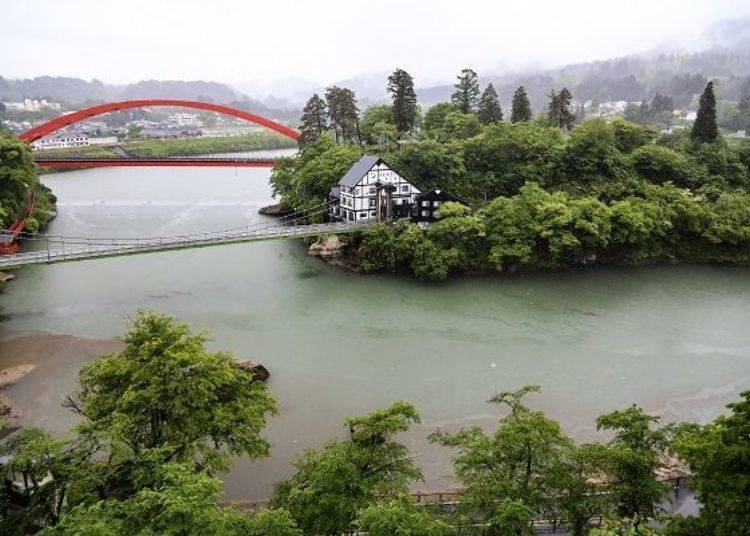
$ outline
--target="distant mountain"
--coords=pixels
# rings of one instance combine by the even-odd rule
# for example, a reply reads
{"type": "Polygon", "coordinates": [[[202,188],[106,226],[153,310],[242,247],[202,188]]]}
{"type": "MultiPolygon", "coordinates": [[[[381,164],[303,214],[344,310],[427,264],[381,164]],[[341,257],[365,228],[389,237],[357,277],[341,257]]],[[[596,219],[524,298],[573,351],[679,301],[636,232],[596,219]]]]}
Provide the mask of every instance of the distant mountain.
{"type": "Polygon", "coordinates": [[[299,76],[289,76],[266,81],[260,80],[246,81],[235,85],[239,90],[250,97],[258,100],[267,101],[271,99],[275,99],[277,104],[286,103],[286,105],[303,103],[320,85],[319,83],[299,76]]]}
{"type": "Polygon", "coordinates": [[[225,84],[203,81],[168,81],[148,80],[127,85],[120,93],[118,97],[124,100],[144,98],[169,98],[191,100],[198,100],[219,103],[231,102],[240,98],[241,94],[225,84]]]}
{"type": "Polygon", "coordinates": [[[121,91],[121,86],[108,85],[98,80],[86,81],[78,78],[42,76],[31,79],[6,79],[0,76],[0,100],[7,101],[15,101],[26,98],[45,98],[66,103],[81,103],[85,102],[110,100],[121,91]]]}
{"type": "Polygon", "coordinates": [[[31,79],[6,79],[0,76],[0,101],[15,101],[27,98],[45,98],[52,101],[57,101],[73,107],[79,107],[99,102],[152,98],[170,98],[229,104],[263,115],[282,120],[295,121],[299,118],[300,113],[298,108],[276,101],[267,103],[252,99],[225,84],[205,81],[166,81],[150,80],[124,85],[106,84],[98,80],[86,81],[78,78],[41,76],[31,79]]]}

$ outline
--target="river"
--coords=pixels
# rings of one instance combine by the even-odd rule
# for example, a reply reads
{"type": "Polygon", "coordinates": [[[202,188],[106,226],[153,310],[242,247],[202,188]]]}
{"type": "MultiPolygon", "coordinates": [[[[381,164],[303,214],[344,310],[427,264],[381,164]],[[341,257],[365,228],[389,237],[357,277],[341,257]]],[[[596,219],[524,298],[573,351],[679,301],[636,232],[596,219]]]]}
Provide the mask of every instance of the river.
{"type": "MultiPolygon", "coordinates": [[[[279,403],[280,415],[271,419],[266,434],[272,443],[272,457],[256,462],[238,461],[225,479],[228,498],[267,498],[274,482],[290,473],[292,460],[306,448],[344,435],[343,418],[402,400],[413,402],[422,414],[422,424],[404,437],[426,474],[420,489],[449,487],[450,452],[426,443],[425,433],[438,427],[453,430],[460,426],[493,426],[498,413],[485,402],[493,393],[530,384],[542,385],[542,394],[529,400],[562,423],[566,431],[581,441],[597,438],[593,421],[599,413],[637,403],[669,420],[710,420],[750,385],[750,270],[729,267],[681,266],[598,269],[579,272],[464,278],[436,285],[405,278],[351,274],[309,257],[298,241],[273,241],[22,268],[0,297],[0,369],[24,362],[36,363],[36,369],[7,391],[24,414],[23,420],[62,434],[74,421],[58,404],[74,387],[77,370],[90,357],[118,347],[113,338],[124,332],[128,316],[141,308],[163,311],[212,334],[211,347],[263,362],[271,372],[269,386],[279,403]]],[[[256,211],[271,200],[267,168],[102,168],[48,175],[43,180],[59,197],[59,215],[48,231],[53,234],[95,236],[145,236],[216,230],[264,220],[256,211]]]]}

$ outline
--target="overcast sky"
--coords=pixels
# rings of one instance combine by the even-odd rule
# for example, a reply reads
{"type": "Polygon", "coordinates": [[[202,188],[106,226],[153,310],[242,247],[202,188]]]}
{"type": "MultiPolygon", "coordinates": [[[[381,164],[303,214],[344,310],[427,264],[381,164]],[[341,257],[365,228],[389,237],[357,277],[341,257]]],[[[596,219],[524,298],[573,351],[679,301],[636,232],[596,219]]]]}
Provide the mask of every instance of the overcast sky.
{"type": "Polygon", "coordinates": [[[507,1],[445,0],[266,0],[1,0],[0,75],[7,77],[31,77],[46,74],[93,78],[119,83],[148,79],[201,79],[233,83],[299,76],[324,84],[363,73],[403,67],[416,76],[417,85],[452,80],[459,68],[470,65],[482,74],[531,65],[549,66],[612,57],[647,50],[666,42],[696,34],[713,21],[750,14],[750,0],[520,0],[507,1]]]}

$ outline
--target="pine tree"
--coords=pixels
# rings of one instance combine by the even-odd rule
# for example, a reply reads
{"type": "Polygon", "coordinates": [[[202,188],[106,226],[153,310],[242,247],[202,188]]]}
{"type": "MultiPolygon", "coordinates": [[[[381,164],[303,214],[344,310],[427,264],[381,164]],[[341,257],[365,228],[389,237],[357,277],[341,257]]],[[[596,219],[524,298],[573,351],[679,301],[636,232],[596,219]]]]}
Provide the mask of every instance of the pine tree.
{"type": "Polygon", "coordinates": [[[709,81],[701,97],[696,119],[691,132],[691,138],[705,142],[712,142],[718,137],[718,130],[716,120],[716,101],[713,89],[713,82],[709,81]]]}
{"type": "Polygon", "coordinates": [[[392,97],[393,103],[392,107],[394,120],[397,130],[402,133],[411,131],[415,127],[418,112],[417,107],[417,97],[414,89],[413,78],[409,73],[401,69],[397,69],[388,77],[388,91],[392,97]]]}
{"type": "Polygon", "coordinates": [[[470,113],[474,111],[478,104],[479,94],[480,92],[477,72],[467,68],[462,70],[460,75],[457,78],[457,82],[454,86],[456,90],[451,97],[452,102],[457,105],[458,109],[463,113],[470,113]]]}
{"type": "Polygon", "coordinates": [[[523,122],[527,122],[531,120],[532,116],[529,100],[524,87],[520,86],[515,91],[513,97],[512,104],[511,123],[523,122]]]}
{"type": "Polygon", "coordinates": [[[327,109],[325,101],[316,93],[306,102],[301,119],[299,144],[302,146],[316,140],[322,133],[328,129],[327,116],[327,109]]]}
{"type": "Polygon", "coordinates": [[[482,93],[479,101],[477,113],[480,122],[485,125],[502,122],[503,118],[503,115],[500,102],[497,94],[492,84],[490,82],[482,93]]]}
{"type": "Polygon", "coordinates": [[[575,116],[571,111],[571,102],[572,96],[570,92],[567,88],[563,88],[558,94],[554,90],[550,92],[549,115],[549,119],[554,126],[561,128],[571,129],[575,121],[575,116]]]}
{"type": "Polygon", "coordinates": [[[328,110],[328,116],[330,125],[333,130],[337,141],[361,143],[359,127],[358,109],[356,103],[356,96],[352,90],[335,86],[327,88],[325,97],[328,110]]]}

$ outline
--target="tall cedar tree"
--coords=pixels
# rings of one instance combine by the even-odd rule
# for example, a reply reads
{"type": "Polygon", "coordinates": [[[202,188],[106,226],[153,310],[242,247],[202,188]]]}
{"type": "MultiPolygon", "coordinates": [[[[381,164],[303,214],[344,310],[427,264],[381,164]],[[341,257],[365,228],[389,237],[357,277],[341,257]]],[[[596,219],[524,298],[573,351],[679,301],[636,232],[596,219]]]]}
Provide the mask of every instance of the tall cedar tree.
{"type": "Polygon", "coordinates": [[[361,143],[359,127],[358,111],[355,94],[352,90],[335,86],[327,88],[325,97],[328,110],[329,123],[334,132],[337,141],[361,143]]]}
{"type": "Polygon", "coordinates": [[[321,134],[328,129],[327,116],[327,109],[325,101],[315,92],[307,102],[302,112],[299,143],[302,146],[318,139],[321,134]]]}
{"type": "Polygon", "coordinates": [[[511,122],[513,123],[530,121],[532,117],[531,107],[524,86],[519,86],[514,93],[512,103],[511,122]]]}
{"type": "Polygon", "coordinates": [[[713,82],[708,82],[704,91],[700,98],[700,101],[696,119],[691,132],[691,138],[705,142],[711,142],[717,139],[718,131],[716,120],[716,101],[713,89],[713,82]]]}
{"type": "Polygon", "coordinates": [[[403,133],[411,131],[415,127],[417,116],[417,98],[414,88],[413,78],[409,73],[401,69],[397,69],[389,76],[387,90],[391,94],[393,102],[392,108],[394,121],[398,131],[403,133]]]}
{"type": "Polygon", "coordinates": [[[554,90],[550,93],[549,114],[549,118],[553,125],[559,128],[571,129],[575,121],[575,116],[571,111],[571,102],[572,96],[570,92],[567,88],[563,88],[558,94],[554,90]]]}
{"type": "Polygon", "coordinates": [[[452,102],[457,106],[460,112],[465,113],[471,113],[477,108],[480,92],[477,72],[467,68],[462,70],[460,75],[457,78],[458,82],[454,86],[456,90],[451,97],[452,102]]]}
{"type": "Polygon", "coordinates": [[[490,82],[486,87],[481,96],[478,107],[477,115],[481,123],[485,125],[502,122],[503,118],[503,115],[500,102],[497,94],[492,84],[490,82]]]}

